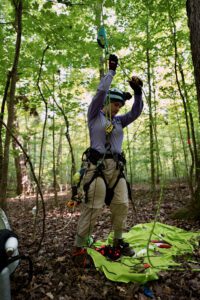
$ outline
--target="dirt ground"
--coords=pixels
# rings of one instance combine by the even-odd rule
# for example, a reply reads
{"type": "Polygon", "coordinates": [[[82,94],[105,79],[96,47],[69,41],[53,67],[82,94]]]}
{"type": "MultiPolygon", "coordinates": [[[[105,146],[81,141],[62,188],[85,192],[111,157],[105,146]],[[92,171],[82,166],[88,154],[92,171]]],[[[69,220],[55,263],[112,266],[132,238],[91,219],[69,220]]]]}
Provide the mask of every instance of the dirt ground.
{"type": "MultiPolygon", "coordinates": [[[[125,299],[129,300],[134,299],[144,300],[147,299],[177,300],[186,299],[195,300],[200,299],[200,273],[192,270],[192,269],[183,258],[184,271],[170,271],[161,272],[158,280],[149,282],[145,286],[151,293],[148,297],[145,293],[144,286],[134,283],[122,283],[109,281],[105,276],[94,268],[83,268],[75,266],[71,256],[75,232],[80,211],[80,206],[73,211],[66,206],[67,195],[63,194],[59,196],[59,204],[57,208],[54,207],[54,198],[47,195],[45,202],[46,215],[45,222],[45,235],[40,252],[36,252],[42,235],[43,221],[42,209],[40,209],[36,225],[34,231],[34,217],[31,209],[35,206],[35,200],[30,198],[10,199],[8,205],[8,215],[12,227],[19,237],[19,249],[21,254],[29,254],[33,263],[33,277],[31,282],[27,287],[26,284],[28,277],[28,264],[22,260],[16,271],[11,277],[12,295],[14,300],[36,299],[38,300],[59,299],[57,300],[85,299],[89,300],[96,299],[106,299],[110,300],[125,299]]],[[[187,186],[183,184],[172,184],[164,189],[158,220],[160,222],[179,227],[186,230],[195,231],[199,231],[200,227],[200,222],[196,221],[180,220],[172,219],[171,215],[177,208],[181,207],[189,201],[189,192],[187,186]]],[[[134,205],[136,210],[136,215],[130,202],[130,206],[127,225],[127,230],[139,223],[151,222],[155,216],[155,211],[154,207],[158,204],[158,199],[153,206],[151,196],[148,186],[142,185],[135,185],[133,188],[134,205]]],[[[109,209],[105,207],[103,212],[96,225],[94,234],[99,239],[105,239],[111,229],[109,209]]],[[[198,263],[197,267],[200,269],[200,251],[197,249],[194,254],[194,258],[198,263]]],[[[157,200],[159,197],[159,190],[157,193],[157,200]]]]}

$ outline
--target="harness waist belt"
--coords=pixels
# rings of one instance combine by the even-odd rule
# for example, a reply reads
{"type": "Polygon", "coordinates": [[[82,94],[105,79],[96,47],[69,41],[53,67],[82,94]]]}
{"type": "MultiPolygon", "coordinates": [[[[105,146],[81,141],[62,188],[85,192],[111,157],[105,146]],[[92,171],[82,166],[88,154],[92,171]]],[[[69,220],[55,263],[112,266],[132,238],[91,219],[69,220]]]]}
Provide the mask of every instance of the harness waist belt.
{"type": "Polygon", "coordinates": [[[111,154],[113,153],[108,153],[104,154],[100,154],[101,158],[109,159],[112,158],[118,158],[119,154],[115,153],[111,154]]]}
{"type": "Polygon", "coordinates": [[[125,156],[124,158],[123,154],[115,153],[107,153],[105,154],[101,153],[98,151],[92,148],[89,148],[87,151],[87,157],[92,163],[97,164],[97,161],[103,158],[104,159],[114,159],[116,161],[120,161],[124,163],[124,164],[126,163],[125,156]]]}

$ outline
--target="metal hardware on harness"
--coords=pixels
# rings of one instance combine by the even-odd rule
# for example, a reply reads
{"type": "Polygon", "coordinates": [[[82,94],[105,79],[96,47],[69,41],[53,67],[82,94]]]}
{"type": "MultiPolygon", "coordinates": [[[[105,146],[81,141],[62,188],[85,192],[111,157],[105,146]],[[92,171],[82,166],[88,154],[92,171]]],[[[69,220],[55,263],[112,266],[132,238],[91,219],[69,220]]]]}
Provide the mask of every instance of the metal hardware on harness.
{"type": "Polygon", "coordinates": [[[103,159],[99,160],[97,162],[97,167],[95,172],[99,173],[98,174],[102,172],[102,170],[106,169],[105,168],[105,166],[103,160],[103,159]]]}
{"type": "Polygon", "coordinates": [[[106,130],[106,135],[107,135],[111,134],[112,130],[113,132],[114,126],[112,123],[108,123],[107,125],[106,123],[105,132],[106,130]]]}
{"type": "Polygon", "coordinates": [[[122,173],[124,170],[124,165],[122,161],[117,160],[116,163],[117,161],[117,169],[119,169],[122,173]]]}
{"type": "Polygon", "coordinates": [[[66,206],[71,209],[74,208],[80,204],[81,204],[82,201],[79,199],[75,200],[77,199],[72,199],[66,202],[66,206]]]}

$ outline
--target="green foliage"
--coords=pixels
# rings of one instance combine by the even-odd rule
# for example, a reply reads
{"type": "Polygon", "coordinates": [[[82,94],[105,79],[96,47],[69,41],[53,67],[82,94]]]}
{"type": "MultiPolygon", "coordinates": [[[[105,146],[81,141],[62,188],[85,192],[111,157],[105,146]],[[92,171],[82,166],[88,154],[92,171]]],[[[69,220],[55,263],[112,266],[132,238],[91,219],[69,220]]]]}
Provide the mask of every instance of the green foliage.
{"type": "MultiPolygon", "coordinates": [[[[81,154],[89,144],[86,120],[86,112],[88,104],[97,87],[99,80],[99,58],[103,54],[96,41],[98,26],[101,15],[99,8],[100,1],[69,1],[25,0],[23,4],[23,23],[21,53],[18,72],[20,77],[17,83],[16,96],[25,95],[28,100],[28,110],[24,109],[23,103],[17,103],[17,112],[20,128],[20,138],[25,142],[26,134],[30,135],[29,146],[30,155],[34,160],[36,170],[38,171],[39,159],[38,154],[41,141],[41,133],[44,120],[45,106],[43,100],[47,101],[48,109],[47,131],[45,135],[46,147],[44,153],[44,176],[48,181],[52,181],[52,132],[54,128],[56,140],[56,154],[60,145],[61,127],[65,126],[63,115],[55,102],[62,108],[68,119],[70,133],[77,163],[79,166],[81,154]],[[45,54],[39,83],[38,79],[43,53],[48,44],[49,48],[45,54]],[[37,112],[37,116],[31,115],[31,109],[37,112]],[[38,83],[41,88],[43,99],[38,88],[38,83]],[[51,124],[54,115],[55,125],[51,124]],[[38,152],[34,153],[36,147],[38,152]]],[[[189,150],[186,144],[187,140],[184,111],[176,81],[174,48],[172,30],[172,17],[176,28],[176,37],[180,63],[185,74],[186,88],[194,117],[195,127],[198,122],[198,113],[197,109],[188,31],[185,9],[185,1],[150,0],[140,1],[106,0],[103,10],[103,18],[109,44],[109,50],[116,53],[120,59],[120,65],[114,80],[116,85],[129,89],[126,75],[138,74],[144,81],[145,103],[145,110],[139,121],[130,125],[129,136],[130,146],[126,137],[124,143],[125,152],[131,146],[132,155],[130,159],[134,170],[134,180],[145,180],[150,178],[149,132],[148,75],[151,81],[151,90],[153,95],[152,108],[161,160],[167,171],[165,176],[173,176],[173,158],[176,162],[176,167],[181,175],[185,174],[185,166],[183,156],[184,147],[189,160],[189,150]],[[147,70],[147,50],[149,51],[151,66],[150,75],[147,70]],[[180,134],[183,134],[184,146],[181,142],[180,134]]],[[[0,71],[0,91],[2,100],[8,72],[12,65],[16,35],[14,15],[12,1],[2,0],[0,4],[0,54],[1,58],[0,71]]],[[[59,167],[60,171],[59,176],[60,180],[66,182],[66,169],[70,170],[71,163],[69,146],[66,139],[64,130],[62,134],[62,155],[59,167]]]]}

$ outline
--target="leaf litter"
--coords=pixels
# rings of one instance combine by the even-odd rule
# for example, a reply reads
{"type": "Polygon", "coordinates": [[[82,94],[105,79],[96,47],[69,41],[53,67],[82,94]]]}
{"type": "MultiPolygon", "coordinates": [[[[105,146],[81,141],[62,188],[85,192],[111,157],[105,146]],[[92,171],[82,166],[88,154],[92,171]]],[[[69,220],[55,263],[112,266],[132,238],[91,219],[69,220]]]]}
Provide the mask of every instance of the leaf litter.
{"type": "MultiPolygon", "coordinates": [[[[144,294],[144,286],[138,284],[133,282],[128,284],[110,281],[101,273],[93,268],[84,269],[76,267],[72,260],[71,255],[77,223],[80,212],[80,206],[76,207],[75,211],[70,211],[66,204],[66,200],[69,199],[69,194],[63,194],[59,196],[59,207],[53,208],[54,200],[53,196],[46,197],[45,203],[46,211],[46,225],[45,238],[39,253],[35,253],[37,247],[37,241],[40,240],[42,228],[42,212],[39,210],[35,235],[36,239],[36,243],[33,243],[34,231],[34,218],[31,211],[35,204],[34,198],[13,199],[9,199],[8,204],[8,215],[12,229],[16,232],[19,238],[19,252],[23,254],[29,254],[33,262],[33,277],[31,282],[27,287],[26,284],[28,276],[28,266],[25,262],[21,262],[15,273],[11,275],[11,289],[13,300],[37,299],[44,300],[54,299],[58,300],[85,299],[90,300],[95,299],[104,300],[124,299],[128,300],[137,299],[145,300],[151,298],[144,294]]],[[[183,257],[178,258],[178,262],[182,262],[182,269],[178,270],[162,271],[158,280],[147,283],[147,287],[152,293],[153,299],[178,300],[184,300],[188,299],[195,300],[200,299],[200,272],[194,270],[200,268],[200,252],[198,248],[190,259],[183,257]]],[[[189,191],[186,185],[171,184],[164,192],[160,212],[160,222],[190,231],[199,231],[200,226],[200,221],[184,220],[171,219],[171,213],[188,202],[189,195],[189,191]]],[[[134,185],[133,190],[134,204],[137,213],[136,216],[131,204],[127,222],[127,230],[139,223],[144,223],[154,221],[156,203],[152,203],[150,191],[143,185],[134,185]]],[[[94,233],[98,239],[105,239],[111,230],[110,215],[110,210],[106,207],[97,222],[94,233]]]]}

